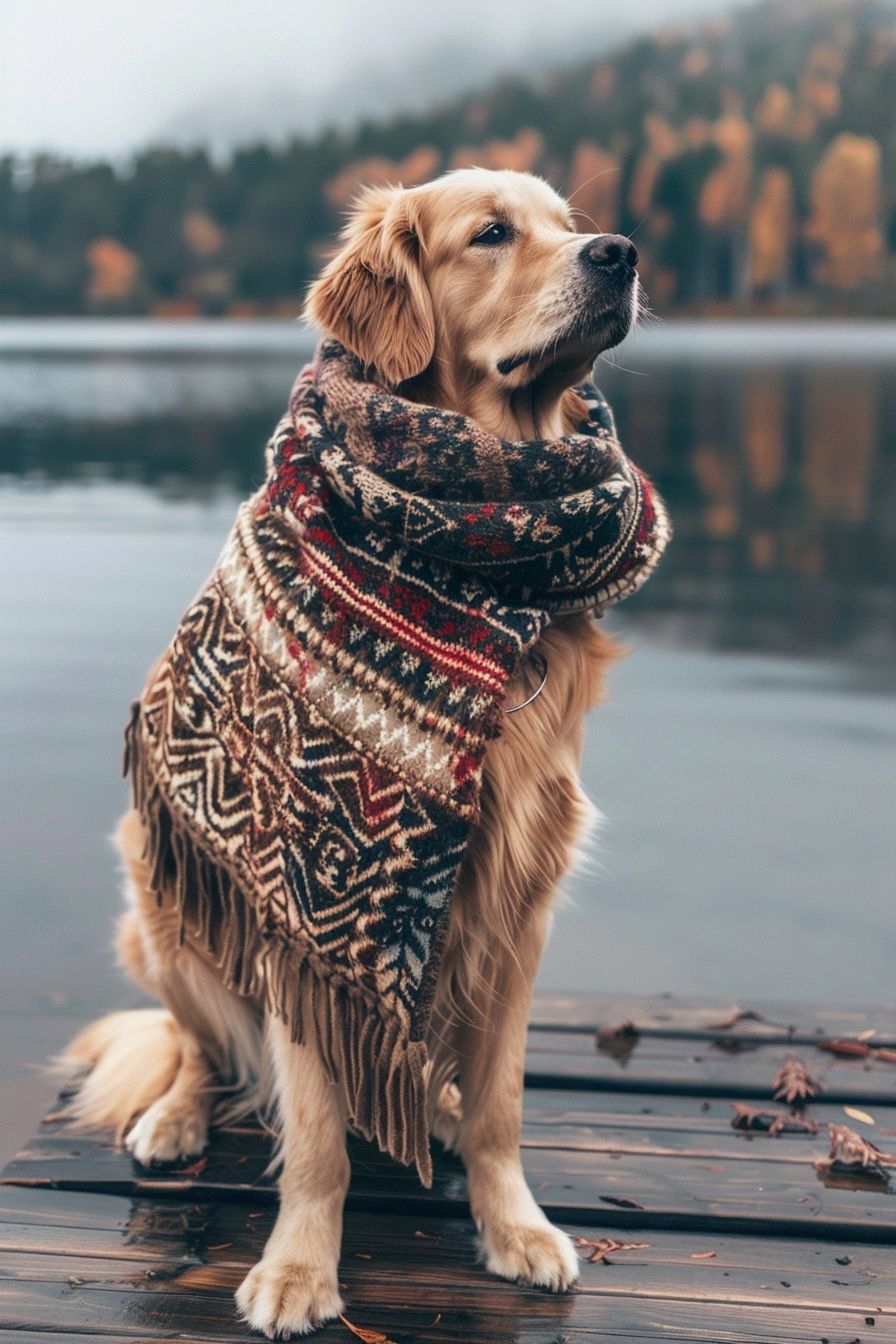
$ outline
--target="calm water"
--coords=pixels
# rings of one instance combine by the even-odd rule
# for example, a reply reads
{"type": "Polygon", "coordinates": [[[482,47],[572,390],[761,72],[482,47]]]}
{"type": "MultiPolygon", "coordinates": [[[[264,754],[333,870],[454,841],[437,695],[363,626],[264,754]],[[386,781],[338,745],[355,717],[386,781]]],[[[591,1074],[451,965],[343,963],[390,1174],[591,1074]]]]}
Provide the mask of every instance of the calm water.
{"type": "MultiPolygon", "coordinates": [[[[634,652],[615,672],[611,701],[589,723],[586,786],[607,817],[588,871],[572,880],[541,975],[543,988],[705,992],[740,1001],[761,995],[846,1001],[890,998],[896,952],[893,831],[896,619],[896,327],[668,327],[644,335],[617,356],[626,369],[599,366],[628,450],[659,482],[673,511],[677,535],[659,574],[611,620],[634,652]]],[[[121,727],[129,700],[216,556],[238,497],[259,480],[262,446],[307,349],[307,337],[289,324],[226,327],[0,322],[0,821],[6,906],[0,968],[0,1100],[24,1058],[38,1059],[68,1036],[73,1022],[130,997],[113,970],[108,947],[118,896],[108,834],[126,798],[118,774],[121,727]]],[[[43,1083],[15,1090],[23,1119],[43,1083]]]]}

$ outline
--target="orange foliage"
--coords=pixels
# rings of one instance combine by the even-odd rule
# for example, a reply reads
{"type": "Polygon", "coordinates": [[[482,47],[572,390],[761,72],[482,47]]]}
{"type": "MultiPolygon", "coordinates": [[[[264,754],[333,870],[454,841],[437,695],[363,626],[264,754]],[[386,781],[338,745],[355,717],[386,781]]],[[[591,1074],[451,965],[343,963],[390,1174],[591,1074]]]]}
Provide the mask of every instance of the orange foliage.
{"type": "Polygon", "coordinates": [[[751,567],[755,570],[765,572],[771,571],[775,564],[776,554],[775,538],[771,533],[764,531],[756,531],[749,537],[749,552],[751,567]]]}
{"type": "Polygon", "coordinates": [[[776,166],[767,168],[761,175],[750,214],[750,276],[753,290],[761,290],[782,283],[787,279],[790,251],[795,229],[793,184],[788,169],[776,166]]]}
{"type": "Polygon", "coordinates": [[[324,190],[328,201],[335,208],[340,209],[348,205],[362,187],[369,185],[394,185],[413,186],[424,182],[435,176],[440,165],[440,154],[433,146],[423,145],[416,148],[400,162],[377,156],[355,161],[347,165],[333,178],[326,183],[324,190]]]}
{"type": "Polygon", "coordinates": [[[478,147],[462,146],[455,151],[451,161],[454,168],[478,166],[495,170],[508,169],[523,172],[534,170],[543,153],[543,138],[539,131],[523,127],[512,141],[493,139],[478,147]]]}
{"type": "Polygon", "coordinates": [[[807,141],[814,137],[818,128],[818,116],[808,104],[800,104],[795,113],[793,125],[793,134],[796,139],[807,141]]]}
{"type": "Polygon", "coordinates": [[[588,232],[598,231],[611,232],[615,230],[618,218],[621,165],[617,156],[590,142],[582,142],[576,148],[571,165],[569,199],[577,215],[577,224],[581,231],[588,232]]]}
{"type": "Polygon", "coordinates": [[[827,76],[808,73],[800,79],[799,92],[801,101],[822,119],[829,119],[837,115],[840,109],[840,90],[837,82],[827,76]]]}
{"type": "Polygon", "coordinates": [[[196,210],[185,215],[182,222],[182,230],[185,242],[196,257],[205,258],[215,255],[222,248],[225,238],[224,232],[216,222],[203,212],[196,210]]]}
{"type": "Polygon", "coordinates": [[[764,376],[751,379],[747,388],[744,423],[744,443],[747,469],[754,489],[761,494],[766,494],[778,487],[784,475],[787,459],[787,448],[785,439],[788,403],[785,389],[782,380],[764,376]]]}
{"type": "Polygon", "coordinates": [[[817,277],[822,283],[845,288],[854,287],[881,274],[884,255],[884,242],[881,227],[881,150],[875,139],[843,133],[833,140],[813,173],[810,191],[811,215],[806,234],[819,246],[820,257],[817,267],[817,277]]]}
{"type": "Polygon", "coordinates": [[[681,140],[677,131],[663,117],[653,114],[647,114],[644,119],[644,130],[650,149],[662,158],[669,158],[678,152],[681,146],[681,140]]]}
{"type": "Polygon", "coordinates": [[[835,80],[839,79],[845,69],[846,61],[845,53],[839,45],[825,41],[819,41],[812,45],[807,58],[805,68],[808,74],[824,77],[828,77],[835,80]]]}
{"type": "Polygon", "coordinates": [[[714,126],[712,138],[724,157],[706,178],[701,192],[699,210],[701,220],[712,227],[729,225],[743,218],[749,201],[752,160],[753,131],[749,123],[741,116],[734,115],[721,118],[714,126]]]}
{"type": "Polygon", "coordinates": [[[636,161],[629,190],[629,203],[631,211],[638,219],[646,215],[650,210],[657,177],[662,163],[677,153],[681,146],[681,138],[668,122],[659,116],[651,114],[644,118],[644,132],[649,146],[636,161]]]}
{"type": "Polygon", "coordinates": [[[141,264],[139,257],[127,249],[118,240],[111,238],[98,238],[88,246],[86,256],[91,273],[88,284],[88,294],[91,300],[102,303],[128,300],[132,296],[141,264]]]}
{"type": "MultiPolygon", "coordinates": [[[[660,308],[671,303],[674,298],[678,282],[677,274],[669,269],[658,268],[650,272],[650,297],[660,308]]],[[[643,271],[643,261],[638,268],[643,271]]],[[[643,258],[643,250],[639,248],[643,258]]]]}
{"type": "Polygon", "coordinates": [[[694,474],[700,488],[708,498],[702,512],[705,529],[713,538],[726,539],[735,536],[739,529],[737,507],[738,485],[735,464],[727,459],[715,443],[703,442],[696,446],[693,455],[694,474]]]}
{"type": "Polygon", "coordinates": [[[784,85],[773,83],[766,87],[756,111],[756,124],[758,129],[767,134],[787,135],[792,129],[793,115],[793,95],[784,85]]]}
{"type": "Polygon", "coordinates": [[[170,300],[160,300],[149,306],[149,312],[152,317],[167,319],[177,319],[196,318],[201,315],[201,310],[198,304],[192,301],[184,299],[172,299],[170,300]]]}
{"type": "Polygon", "coordinates": [[[876,408],[872,374],[854,369],[835,377],[827,371],[810,375],[810,393],[803,406],[805,444],[807,448],[802,470],[803,483],[821,516],[853,521],[862,520],[868,513],[876,440],[876,408]]]}
{"type": "Polygon", "coordinates": [[[733,503],[738,493],[738,485],[735,466],[720,450],[716,444],[704,441],[695,446],[692,459],[695,478],[701,490],[715,503],[733,503]]]}

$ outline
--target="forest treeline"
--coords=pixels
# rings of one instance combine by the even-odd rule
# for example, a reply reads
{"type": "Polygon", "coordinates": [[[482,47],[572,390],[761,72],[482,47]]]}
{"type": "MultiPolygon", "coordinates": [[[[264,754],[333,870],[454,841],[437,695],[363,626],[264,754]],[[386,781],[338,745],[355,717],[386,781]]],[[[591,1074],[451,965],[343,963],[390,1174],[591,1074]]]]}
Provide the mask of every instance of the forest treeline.
{"type": "Polygon", "coordinates": [[[272,145],[241,147],[222,163],[201,149],[151,148],[124,165],[72,162],[54,156],[0,160],[0,311],[9,314],[114,313],[241,315],[297,312],[304,289],[359,185],[369,182],[419,183],[449,168],[471,164],[536,171],[572,198],[582,226],[635,234],[647,291],[661,310],[896,313],[896,10],[884,0],[773,0],[690,30],[658,31],[605,58],[574,65],[545,79],[505,79],[478,96],[465,96],[429,110],[272,145]]]}

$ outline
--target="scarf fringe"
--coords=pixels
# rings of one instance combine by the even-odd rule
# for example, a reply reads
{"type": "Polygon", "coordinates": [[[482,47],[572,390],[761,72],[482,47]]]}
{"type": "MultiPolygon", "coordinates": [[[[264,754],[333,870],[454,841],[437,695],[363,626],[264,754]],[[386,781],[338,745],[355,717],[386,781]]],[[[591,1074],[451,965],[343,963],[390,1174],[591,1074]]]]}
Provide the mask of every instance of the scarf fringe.
{"type": "Polygon", "coordinates": [[[125,734],[124,775],[130,775],[134,805],[143,821],[147,837],[145,855],[151,870],[150,885],[160,904],[171,901],[181,917],[181,942],[189,926],[190,937],[211,958],[225,986],[264,1005],[267,1012],[278,1016],[288,1025],[293,1042],[316,1049],[331,1085],[338,1087],[351,1130],[405,1166],[414,1165],[425,1187],[432,1185],[432,1164],[428,1128],[428,1051],[424,1041],[408,1041],[400,1022],[380,1016],[374,1002],[314,964],[314,955],[298,944],[264,931],[238,885],[227,869],[201,852],[187,826],[177,819],[145,761],[140,742],[140,702],[135,702],[125,734]]]}

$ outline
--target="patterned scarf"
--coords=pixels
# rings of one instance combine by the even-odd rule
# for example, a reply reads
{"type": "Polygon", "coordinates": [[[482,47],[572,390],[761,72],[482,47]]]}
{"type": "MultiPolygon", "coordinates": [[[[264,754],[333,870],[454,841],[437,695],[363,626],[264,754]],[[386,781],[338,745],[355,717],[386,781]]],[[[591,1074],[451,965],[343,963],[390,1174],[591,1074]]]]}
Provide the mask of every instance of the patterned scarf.
{"type": "Polygon", "coordinates": [[[295,1041],[313,1040],[344,1100],[352,1128],[430,1180],[425,1094],[426,1036],[453,886],[478,809],[485,752],[500,732],[506,687],[548,622],[560,613],[607,606],[634,591],[650,574],[669,536],[665,511],[647,480],[621,452],[608,405],[590,384],[579,389],[588,413],[576,432],[553,441],[504,442],[461,415],[410,402],[383,389],[342,345],[326,340],[296,382],[287,411],[268,446],[266,483],[241,507],[220,559],[151,675],[128,728],[126,766],[147,832],[153,888],[181,911],[184,927],[215,961],[227,986],[262,1000],[288,1023],[295,1041]]]}

